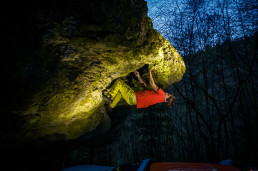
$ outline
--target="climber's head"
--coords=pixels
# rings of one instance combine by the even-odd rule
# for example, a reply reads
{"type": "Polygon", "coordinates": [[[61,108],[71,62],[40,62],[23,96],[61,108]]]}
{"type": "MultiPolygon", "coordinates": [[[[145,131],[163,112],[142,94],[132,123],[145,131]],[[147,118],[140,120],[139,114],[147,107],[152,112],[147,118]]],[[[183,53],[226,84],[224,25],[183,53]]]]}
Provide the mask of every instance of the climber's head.
{"type": "Polygon", "coordinates": [[[165,93],[165,98],[164,102],[167,107],[170,107],[174,105],[175,99],[176,99],[174,95],[169,93],[165,93]]]}

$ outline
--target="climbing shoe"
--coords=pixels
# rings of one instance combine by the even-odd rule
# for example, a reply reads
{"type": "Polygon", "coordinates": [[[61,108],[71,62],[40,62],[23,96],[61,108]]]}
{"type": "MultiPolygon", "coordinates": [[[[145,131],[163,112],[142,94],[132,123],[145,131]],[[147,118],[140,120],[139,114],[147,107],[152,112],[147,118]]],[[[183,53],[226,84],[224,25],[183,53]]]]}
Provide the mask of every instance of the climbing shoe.
{"type": "Polygon", "coordinates": [[[108,105],[112,103],[112,100],[107,96],[103,94],[103,98],[106,102],[108,105]]]}
{"type": "Polygon", "coordinates": [[[106,89],[103,93],[103,95],[104,95],[109,98],[111,98],[111,96],[107,90],[106,89]]]}

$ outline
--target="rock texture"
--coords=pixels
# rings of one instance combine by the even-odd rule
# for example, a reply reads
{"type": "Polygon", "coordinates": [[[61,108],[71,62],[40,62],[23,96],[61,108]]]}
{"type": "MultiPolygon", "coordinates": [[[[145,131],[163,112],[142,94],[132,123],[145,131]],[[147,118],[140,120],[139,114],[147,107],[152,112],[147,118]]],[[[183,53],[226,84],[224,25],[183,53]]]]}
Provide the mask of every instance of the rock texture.
{"type": "Polygon", "coordinates": [[[166,40],[153,28],[151,19],[147,15],[147,3],[143,0],[68,0],[64,1],[44,2],[39,1],[29,4],[26,8],[21,10],[22,22],[14,17],[9,17],[15,21],[13,31],[8,40],[15,40],[14,51],[10,54],[6,54],[15,58],[6,63],[5,71],[10,71],[9,75],[4,78],[8,82],[14,81],[13,86],[7,85],[8,89],[16,89],[13,94],[5,93],[6,98],[5,115],[12,115],[19,118],[20,128],[16,136],[19,140],[26,141],[42,138],[52,141],[74,139],[92,131],[100,125],[105,130],[109,128],[110,120],[105,109],[102,97],[102,91],[112,84],[115,79],[122,78],[136,90],[141,90],[136,80],[129,75],[136,69],[143,68],[142,74],[146,76],[144,68],[146,64],[153,68],[154,77],[159,86],[165,89],[170,85],[181,80],[185,70],[184,61],[173,46],[166,40]],[[17,96],[13,105],[9,96],[14,94],[17,96]]]}

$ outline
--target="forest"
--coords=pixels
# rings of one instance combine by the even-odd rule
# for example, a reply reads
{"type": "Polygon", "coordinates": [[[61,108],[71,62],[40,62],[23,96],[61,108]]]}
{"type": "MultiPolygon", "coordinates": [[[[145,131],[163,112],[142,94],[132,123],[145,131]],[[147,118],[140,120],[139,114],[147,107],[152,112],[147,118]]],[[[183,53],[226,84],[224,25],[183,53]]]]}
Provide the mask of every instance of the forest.
{"type": "Polygon", "coordinates": [[[136,162],[144,158],[150,158],[155,161],[207,162],[216,163],[222,160],[231,159],[233,164],[244,170],[248,166],[257,164],[258,144],[257,146],[258,128],[257,94],[258,88],[257,71],[257,1],[227,0],[210,1],[196,0],[191,1],[185,0],[166,1],[148,0],[148,13],[152,20],[154,26],[179,52],[183,57],[186,64],[186,73],[181,81],[172,85],[167,91],[176,95],[176,104],[171,108],[167,109],[161,105],[157,105],[144,110],[130,109],[118,109],[111,114],[112,128],[103,141],[81,145],[73,152],[75,159],[69,158],[69,162],[76,161],[80,158],[82,162],[88,161],[92,163],[111,165],[136,162]],[[90,148],[84,148],[90,144],[90,148]]]}
{"type": "Polygon", "coordinates": [[[167,4],[158,1],[150,3],[149,14],[153,18],[154,27],[160,31],[184,56],[188,68],[183,80],[179,83],[172,86],[170,90],[177,93],[179,98],[178,103],[173,110],[173,114],[177,118],[176,127],[176,133],[180,142],[179,149],[184,149],[181,157],[186,160],[192,159],[199,160],[219,160],[223,158],[231,158],[235,157],[256,159],[257,150],[257,61],[257,2],[253,1],[203,1],[174,1],[167,4]],[[159,10],[154,10],[158,7],[159,10]]]}

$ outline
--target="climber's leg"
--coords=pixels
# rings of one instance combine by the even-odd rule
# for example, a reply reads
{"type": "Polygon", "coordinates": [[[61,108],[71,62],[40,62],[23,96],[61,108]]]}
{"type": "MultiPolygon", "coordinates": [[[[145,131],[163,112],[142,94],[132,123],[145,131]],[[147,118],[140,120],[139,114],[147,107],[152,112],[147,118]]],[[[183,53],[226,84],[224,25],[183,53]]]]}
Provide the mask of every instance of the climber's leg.
{"type": "Polygon", "coordinates": [[[119,90],[118,92],[115,97],[114,97],[112,102],[109,106],[112,108],[115,108],[118,102],[121,100],[122,96],[119,90]]]}
{"type": "Polygon", "coordinates": [[[133,89],[132,91],[132,88],[123,82],[123,81],[119,79],[115,81],[114,85],[110,88],[109,93],[113,98],[113,102],[110,105],[111,108],[114,108],[121,99],[122,96],[129,105],[134,105],[136,104],[135,97],[135,93],[133,89]]]}

